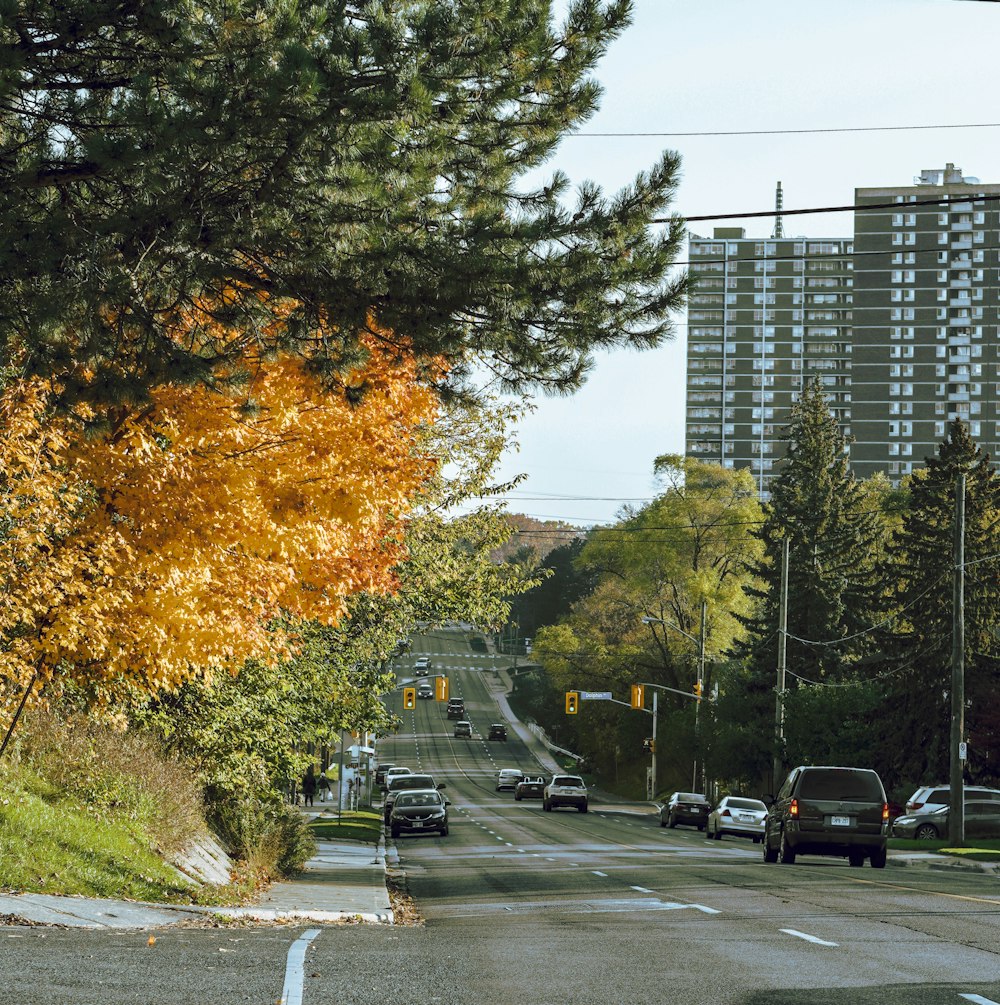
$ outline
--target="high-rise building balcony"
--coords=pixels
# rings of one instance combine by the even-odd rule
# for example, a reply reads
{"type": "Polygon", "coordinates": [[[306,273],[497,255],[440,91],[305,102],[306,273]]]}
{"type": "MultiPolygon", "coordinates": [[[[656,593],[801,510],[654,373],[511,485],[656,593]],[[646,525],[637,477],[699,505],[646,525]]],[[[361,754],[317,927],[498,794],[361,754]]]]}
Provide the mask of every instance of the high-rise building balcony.
{"type": "Polygon", "coordinates": [[[971,250],[972,246],[972,242],[971,235],[967,237],[963,235],[953,240],[950,247],[953,251],[958,250],[971,250]]]}
{"type": "Polygon", "coordinates": [[[965,221],[962,220],[952,221],[951,228],[952,232],[959,232],[972,231],[973,227],[973,224],[971,220],[965,221]]]}

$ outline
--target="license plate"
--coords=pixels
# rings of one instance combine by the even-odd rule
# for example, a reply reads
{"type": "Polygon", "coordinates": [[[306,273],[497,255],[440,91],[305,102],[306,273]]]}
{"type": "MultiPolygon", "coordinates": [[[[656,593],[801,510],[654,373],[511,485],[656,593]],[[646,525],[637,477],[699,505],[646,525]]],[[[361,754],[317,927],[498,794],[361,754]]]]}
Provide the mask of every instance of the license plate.
{"type": "Polygon", "coordinates": [[[424,824],[423,822],[416,821],[411,824],[415,828],[421,828],[425,825],[424,824]]]}
{"type": "Polygon", "coordinates": [[[848,816],[831,816],[831,826],[850,826],[851,822],[851,818],[848,816]]]}

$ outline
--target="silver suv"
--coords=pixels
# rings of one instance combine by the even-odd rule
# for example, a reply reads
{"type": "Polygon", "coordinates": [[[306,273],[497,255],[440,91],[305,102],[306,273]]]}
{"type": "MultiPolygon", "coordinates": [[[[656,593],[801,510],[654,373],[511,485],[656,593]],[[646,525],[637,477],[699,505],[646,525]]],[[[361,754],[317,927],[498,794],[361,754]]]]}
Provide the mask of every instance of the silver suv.
{"type": "Polygon", "coordinates": [[[588,792],[582,777],[562,774],[553,776],[543,790],[543,810],[550,811],[557,806],[575,806],[579,812],[584,813],[588,812],[588,792]]]}

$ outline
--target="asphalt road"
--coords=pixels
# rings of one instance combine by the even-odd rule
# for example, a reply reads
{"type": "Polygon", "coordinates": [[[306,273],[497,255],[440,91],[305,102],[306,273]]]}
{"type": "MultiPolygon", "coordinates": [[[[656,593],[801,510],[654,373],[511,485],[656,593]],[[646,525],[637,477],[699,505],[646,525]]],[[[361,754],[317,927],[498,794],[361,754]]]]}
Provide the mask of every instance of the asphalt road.
{"type": "MultiPolygon", "coordinates": [[[[450,836],[403,837],[397,843],[400,861],[424,923],[413,927],[336,926],[319,931],[305,952],[302,1002],[362,1005],[386,1002],[609,1005],[736,1003],[740,1005],[884,1005],[1000,1003],[1000,882],[992,875],[921,868],[853,869],[839,860],[802,857],[794,866],[764,865],[758,845],[732,838],[710,843],[695,829],[664,830],[641,808],[595,802],[586,815],[567,808],[545,814],[538,801],[515,803],[511,793],[494,791],[496,769],[530,765],[530,755],[513,733],[507,744],[483,740],[489,724],[500,717],[479,671],[449,671],[453,693],[463,694],[477,734],[470,741],[454,738],[442,704],[421,700],[382,756],[438,775],[453,803],[450,836]]],[[[248,928],[242,929],[171,929],[147,944],[149,934],[0,929],[0,1003],[274,1003],[281,999],[288,952],[304,928],[248,928]]]]}

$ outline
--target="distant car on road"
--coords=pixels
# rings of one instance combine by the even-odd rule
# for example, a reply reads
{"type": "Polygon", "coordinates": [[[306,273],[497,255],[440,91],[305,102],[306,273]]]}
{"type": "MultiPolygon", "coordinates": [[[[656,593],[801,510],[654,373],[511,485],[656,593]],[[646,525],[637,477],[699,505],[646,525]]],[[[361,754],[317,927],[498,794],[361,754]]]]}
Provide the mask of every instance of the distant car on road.
{"type": "Polygon", "coordinates": [[[449,834],[449,824],[447,807],[451,803],[435,790],[402,791],[397,797],[389,815],[388,824],[392,838],[397,838],[403,833],[420,833],[438,831],[442,837],[449,834]]]}
{"type": "Polygon", "coordinates": [[[424,656],[422,657],[418,657],[414,664],[413,668],[415,676],[420,677],[424,677],[428,675],[432,665],[429,657],[424,656]]]}
{"type": "Polygon", "coordinates": [[[580,776],[558,774],[553,776],[543,790],[543,809],[548,812],[560,806],[572,806],[582,813],[586,813],[588,809],[588,793],[586,785],[580,776]]]}
{"type": "Polygon", "coordinates": [[[711,806],[705,795],[697,793],[683,792],[673,792],[660,811],[660,826],[674,828],[679,825],[695,826],[701,831],[705,830],[711,806]]]}
{"type": "Polygon", "coordinates": [[[751,838],[755,844],[762,840],[767,807],[761,800],[738,796],[725,796],[709,813],[706,826],[706,838],[720,840],[724,834],[751,838]]]}
{"type": "Polygon", "coordinates": [[[426,681],[422,681],[417,687],[417,699],[432,699],[434,696],[434,689],[430,682],[426,681]]]}
{"type": "Polygon", "coordinates": [[[402,775],[408,775],[413,773],[409,767],[392,765],[386,767],[382,775],[381,785],[383,789],[387,789],[392,778],[402,775]]]}
{"type": "Polygon", "coordinates": [[[505,742],[507,741],[508,737],[507,729],[505,725],[498,723],[494,723],[490,725],[487,740],[497,740],[505,742]]]}
{"type": "Polygon", "coordinates": [[[505,768],[498,771],[496,782],[496,791],[507,790],[514,790],[523,777],[523,773],[520,769],[512,768],[505,768]]]}
{"type": "Polygon", "coordinates": [[[383,813],[385,824],[389,824],[391,811],[396,798],[402,791],[425,790],[439,790],[445,788],[445,783],[435,783],[433,776],[429,774],[420,774],[412,773],[394,777],[389,780],[383,803],[383,813]]]}
{"type": "Polygon", "coordinates": [[[376,785],[383,786],[385,779],[385,775],[388,769],[389,769],[397,766],[391,762],[380,762],[376,767],[374,780],[376,785]]]}
{"type": "Polygon", "coordinates": [[[528,798],[535,799],[543,799],[545,784],[545,778],[540,777],[523,777],[517,784],[514,789],[514,797],[515,801],[521,801],[528,798]]]}
{"type": "Polygon", "coordinates": [[[463,699],[459,698],[454,698],[448,700],[447,711],[447,719],[463,719],[465,716],[465,704],[463,699]]]}
{"type": "Polygon", "coordinates": [[[468,738],[472,738],[472,723],[466,720],[460,720],[455,723],[454,732],[454,737],[468,738]]]}

